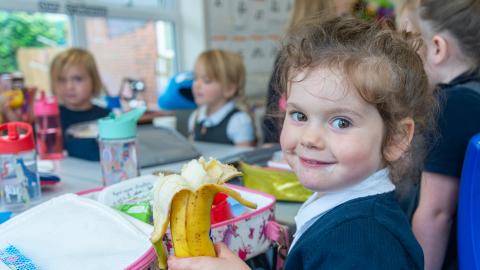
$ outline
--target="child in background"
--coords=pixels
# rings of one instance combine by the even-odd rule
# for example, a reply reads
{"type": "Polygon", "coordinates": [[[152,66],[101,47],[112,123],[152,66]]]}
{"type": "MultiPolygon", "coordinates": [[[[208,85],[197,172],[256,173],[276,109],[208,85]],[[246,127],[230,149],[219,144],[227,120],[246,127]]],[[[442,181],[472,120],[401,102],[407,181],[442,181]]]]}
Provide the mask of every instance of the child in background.
{"type": "Polygon", "coordinates": [[[92,104],[92,99],[100,94],[103,87],[94,58],[88,51],[78,48],[70,48],[56,56],[52,62],[50,70],[50,75],[52,92],[58,97],[60,104],[60,114],[65,147],[69,153],[69,155],[91,160],[99,160],[98,149],[96,142],[90,142],[75,140],[68,135],[66,131],[71,125],[84,122],[91,121],[107,116],[110,111],[92,104]],[[82,145],[85,143],[89,145],[82,145]]]}
{"type": "MultiPolygon", "coordinates": [[[[402,35],[380,25],[349,17],[340,17],[323,22],[319,17],[304,21],[288,33],[280,58],[280,89],[286,90],[287,104],[286,116],[280,140],[284,156],[302,184],[315,192],[302,206],[295,218],[297,229],[284,269],[423,269],[422,251],[411,230],[408,221],[395,201],[393,181],[399,179],[408,168],[410,157],[416,148],[411,145],[412,137],[420,137],[430,125],[433,113],[431,104],[435,104],[435,98],[428,88],[427,78],[420,57],[402,35]]],[[[223,244],[216,245],[218,258],[205,257],[189,258],[170,257],[168,261],[169,269],[249,269],[246,265],[223,244]]]]}
{"type": "Polygon", "coordinates": [[[192,113],[189,119],[189,131],[193,136],[193,140],[208,142],[228,144],[233,144],[237,146],[255,146],[255,130],[252,119],[247,112],[239,110],[236,106],[235,99],[244,101],[245,73],[245,68],[240,55],[222,50],[218,49],[214,49],[202,53],[197,59],[195,66],[195,77],[193,85],[193,93],[195,101],[200,107],[192,113]]]}
{"type": "Polygon", "coordinates": [[[413,230],[425,253],[425,269],[458,269],[456,246],[456,211],[460,178],[465,154],[468,142],[472,136],[480,132],[480,75],[479,71],[480,59],[480,0],[460,0],[456,1],[440,0],[420,0],[418,11],[419,25],[424,45],[422,56],[431,87],[437,87],[437,92],[441,99],[441,106],[438,124],[440,136],[427,155],[421,178],[420,198],[418,207],[413,217],[413,230]]]}
{"type": "Polygon", "coordinates": [[[92,99],[100,94],[103,87],[93,55],[87,51],[79,48],[71,48],[57,55],[52,62],[50,71],[51,87],[54,94],[58,97],[61,104],[60,108],[62,127],[65,131],[70,125],[82,122],[94,120],[107,116],[110,111],[92,104],[92,99]]]}

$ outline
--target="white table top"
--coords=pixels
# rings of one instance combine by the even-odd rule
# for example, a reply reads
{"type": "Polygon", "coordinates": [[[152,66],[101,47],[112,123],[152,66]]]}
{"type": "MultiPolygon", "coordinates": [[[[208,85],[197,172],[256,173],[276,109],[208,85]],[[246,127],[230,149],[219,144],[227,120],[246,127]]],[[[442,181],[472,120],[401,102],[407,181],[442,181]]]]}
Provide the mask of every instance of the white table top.
{"type": "MultiPolygon", "coordinates": [[[[84,190],[100,187],[102,186],[102,175],[100,163],[71,157],[67,157],[61,160],[54,161],[55,170],[54,173],[59,175],[61,179],[61,183],[56,186],[49,188],[43,190],[42,197],[42,201],[44,201],[64,193],[73,192],[73,193],[84,190]]],[[[245,152],[251,150],[248,148],[232,147],[227,145],[196,142],[194,145],[200,153],[206,157],[210,157],[221,158],[245,152]]],[[[185,161],[141,169],[141,175],[150,174],[155,171],[161,170],[174,171],[176,172],[180,170],[185,161]]]]}
{"type": "MultiPolygon", "coordinates": [[[[52,187],[42,189],[42,197],[41,201],[45,201],[57,196],[67,193],[73,193],[90,189],[97,188],[102,186],[102,175],[100,163],[69,157],[62,160],[54,161],[55,167],[54,173],[58,174],[61,179],[61,183],[52,187]]],[[[194,144],[198,151],[207,158],[210,157],[221,159],[250,151],[252,150],[248,148],[233,147],[228,145],[205,143],[196,142],[194,144]]],[[[276,207],[276,218],[280,223],[288,225],[291,229],[294,228],[294,217],[300,206],[300,203],[293,203],[277,202],[276,207]]],[[[161,170],[174,171],[180,171],[181,167],[186,162],[184,161],[174,163],[141,169],[141,175],[150,174],[155,171],[161,170]]]]}

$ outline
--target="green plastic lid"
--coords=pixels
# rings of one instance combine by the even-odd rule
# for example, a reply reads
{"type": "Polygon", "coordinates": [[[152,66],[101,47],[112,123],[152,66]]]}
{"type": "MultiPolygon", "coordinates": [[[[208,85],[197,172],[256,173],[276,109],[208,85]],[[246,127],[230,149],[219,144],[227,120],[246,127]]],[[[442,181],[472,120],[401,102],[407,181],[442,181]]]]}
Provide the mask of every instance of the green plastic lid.
{"type": "Polygon", "coordinates": [[[128,112],[121,115],[116,115],[112,113],[107,117],[98,120],[99,130],[99,135],[100,139],[125,139],[135,137],[137,132],[137,122],[146,110],[145,106],[140,108],[136,108],[128,112]]]}

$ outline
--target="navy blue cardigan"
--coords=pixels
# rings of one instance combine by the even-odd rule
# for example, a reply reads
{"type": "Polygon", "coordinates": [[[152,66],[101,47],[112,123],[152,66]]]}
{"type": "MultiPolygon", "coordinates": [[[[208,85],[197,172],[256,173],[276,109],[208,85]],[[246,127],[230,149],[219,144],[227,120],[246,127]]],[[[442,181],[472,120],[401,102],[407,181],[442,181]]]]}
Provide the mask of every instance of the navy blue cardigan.
{"type": "Polygon", "coordinates": [[[394,199],[393,192],[383,194],[354,199],[336,207],[317,220],[298,240],[288,254],[284,270],[319,269],[419,269],[423,269],[423,253],[410,228],[408,221],[394,199]]]}

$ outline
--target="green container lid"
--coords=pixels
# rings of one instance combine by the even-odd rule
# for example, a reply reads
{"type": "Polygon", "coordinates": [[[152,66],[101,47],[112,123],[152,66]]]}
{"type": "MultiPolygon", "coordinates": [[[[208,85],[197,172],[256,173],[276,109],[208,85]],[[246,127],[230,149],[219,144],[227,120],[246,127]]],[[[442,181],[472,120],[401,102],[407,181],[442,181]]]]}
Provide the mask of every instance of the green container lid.
{"type": "Polygon", "coordinates": [[[140,108],[136,108],[126,113],[120,115],[116,115],[112,113],[107,117],[98,120],[99,130],[99,135],[100,139],[123,139],[132,138],[136,136],[137,130],[137,122],[146,110],[145,106],[140,108]]]}

